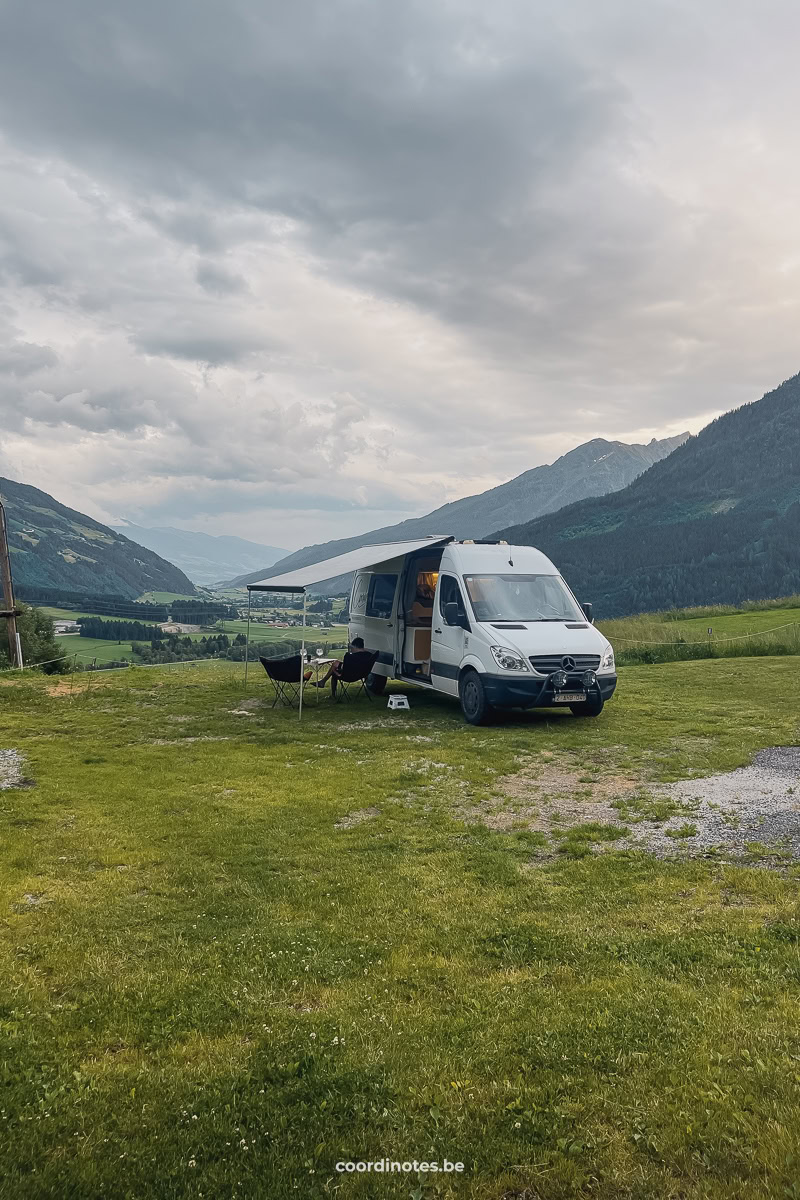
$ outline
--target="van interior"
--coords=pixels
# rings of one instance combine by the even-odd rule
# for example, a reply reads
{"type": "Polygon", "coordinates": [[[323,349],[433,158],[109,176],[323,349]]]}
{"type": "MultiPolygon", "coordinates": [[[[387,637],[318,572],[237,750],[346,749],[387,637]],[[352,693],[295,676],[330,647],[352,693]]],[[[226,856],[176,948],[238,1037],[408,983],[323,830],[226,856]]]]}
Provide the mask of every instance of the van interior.
{"type": "Polygon", "coordinates": [[[404,624],[402,666],[402,675],[427,681],[430,676],[431,652],[431,634],[435,593],[443,550],[441,547],[427,551],[421,551],[409,561],[401,604],[404,624]]]}

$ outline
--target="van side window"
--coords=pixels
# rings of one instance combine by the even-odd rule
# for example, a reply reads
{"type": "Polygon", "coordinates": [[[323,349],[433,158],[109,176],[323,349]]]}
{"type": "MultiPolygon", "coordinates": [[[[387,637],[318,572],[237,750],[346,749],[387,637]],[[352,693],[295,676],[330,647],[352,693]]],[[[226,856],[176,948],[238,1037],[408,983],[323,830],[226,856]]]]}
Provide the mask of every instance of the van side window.
{"type": "Polygon", "coordinates": [[[463,600],[458,582],[454,577],[446,575],[441,575],[439,582],[439,608],[445,623],[448,623],[444,617],[446,604],[455,602],[458,606],[459,615],[462,619],[466,614],[463,600]]]}
{"type": "Polygon", "coordinates": [[[354,582],[350,605],[350,613],[354,615],[363,615],[365,612],[371,576],[367,573],[362,572],[356,575],[354,582]]]}
{"type": "Polygon", "coordinates": [[[394,574],[372,574],[366,606],[366,615],[384,619],[391,617],[398,575],[394,574]]]}

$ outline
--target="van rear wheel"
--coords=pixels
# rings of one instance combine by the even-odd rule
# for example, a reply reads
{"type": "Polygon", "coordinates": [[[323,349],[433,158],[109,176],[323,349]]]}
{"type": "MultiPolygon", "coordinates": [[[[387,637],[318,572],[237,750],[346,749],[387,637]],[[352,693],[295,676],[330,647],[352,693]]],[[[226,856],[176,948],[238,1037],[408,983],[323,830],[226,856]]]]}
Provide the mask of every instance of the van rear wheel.
{"type": "Polygon", "coordinates": [[[469,724],[478,725],[487,723],[491,716],[493,709],[486,696],[485,689],[478,672],[473,669],[468,669],[461,677],[459,683],[459,697],[464,718],[469,724]]]}

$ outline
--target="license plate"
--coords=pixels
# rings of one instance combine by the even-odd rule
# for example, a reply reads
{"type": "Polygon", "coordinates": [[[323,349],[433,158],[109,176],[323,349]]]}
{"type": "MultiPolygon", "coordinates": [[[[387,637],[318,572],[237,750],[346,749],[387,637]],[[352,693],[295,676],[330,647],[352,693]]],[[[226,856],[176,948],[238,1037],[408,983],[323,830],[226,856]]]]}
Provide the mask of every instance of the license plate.
{"type": "Polygon", "coordinates": [[[554,698],[556,703],[571,703],[582,702],[586,700],[586,694],[582,692],[560,692],[555,694],[554,698]]]}

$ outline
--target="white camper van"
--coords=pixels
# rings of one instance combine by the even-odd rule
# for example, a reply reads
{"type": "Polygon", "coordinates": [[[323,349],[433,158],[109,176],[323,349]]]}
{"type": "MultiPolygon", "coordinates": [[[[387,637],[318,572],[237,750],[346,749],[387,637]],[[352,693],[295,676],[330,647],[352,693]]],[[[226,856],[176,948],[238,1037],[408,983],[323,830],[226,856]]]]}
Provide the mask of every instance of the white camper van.
{"type": "Polygon", "coordinates": [[[371,689],[380,693],[389,677],[436,690],[458,698],[466,721],[476,725],[485,722],[495,708],[567,706],[578,716],[597,716],[614,692],[617,680],[613,650],[608,640],[592,625],[591,605],[580,605],[552,562],[533,547],[432,537],[419,542],[366,547],[355,553],[373,560],[355,572],[350,601],[350,637],[362,636],[367,649],[378,652],[371,689]]]}

